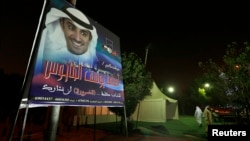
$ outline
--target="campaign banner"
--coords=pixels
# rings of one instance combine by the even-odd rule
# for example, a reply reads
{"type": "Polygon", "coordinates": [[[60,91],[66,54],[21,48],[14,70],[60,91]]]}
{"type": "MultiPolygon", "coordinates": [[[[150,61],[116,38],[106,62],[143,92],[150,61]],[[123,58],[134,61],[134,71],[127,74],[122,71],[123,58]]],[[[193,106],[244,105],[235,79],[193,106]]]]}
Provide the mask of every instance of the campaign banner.
{"type": "Polygon", "coordinates": [[[120,38],[104,27],[87,16],[81,11],[71,4],[64,0],[50,0],[42,17],[43,20],[42,27],[39,31],[39,39],[36,45],[38,49],[36,56],[33,75],[29,93],[29,103],[34,104],[59,105],[73,105],[114,106],[124,106],[124,93],[122,77],[122,71],[120,45],[120,38]]]}

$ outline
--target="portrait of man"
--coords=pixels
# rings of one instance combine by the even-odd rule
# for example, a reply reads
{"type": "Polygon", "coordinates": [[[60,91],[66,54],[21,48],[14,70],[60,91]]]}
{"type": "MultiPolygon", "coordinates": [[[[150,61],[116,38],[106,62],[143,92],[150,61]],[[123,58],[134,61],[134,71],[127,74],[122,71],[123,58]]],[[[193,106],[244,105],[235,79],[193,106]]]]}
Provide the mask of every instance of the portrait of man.
{"type": "Polygon", "coordinates": [[[96,49],[97,41],[98,37],[96,29],[90,22],[86,16],[82,12],[77,9],[73,7],[64,7],[60,9],[52,7],[49,11],[46,16],[44,29],[42,35],[39,48],[43,48],[42,56],[44,61],[52,61],[58,63],[64,63],[64,64],[72,62],[76,64],[80,64],[85,67],[92,68],[96,62],[97,59],[96,54],[96,49]]]}
{"type": "Polygon", "coordinates": [[[35,41],[36,50],[35,51],[35,61],[32,82],[29,97],[31,103],[47,104],[48,103],[67,105],[94,105],[111,98],[114,103],[119,105],[123,104],[123,84],[120,78],[115,76],[122,76],[120,56],[111,54],[113,52],[104,50],[101,47],[105,45],[112,47],[113,51],[119,51],[119,38],[114,34],[93,20],[89,18],[72,4],[62,0],[53,0],[46,6],[41,14],[41,24],[38,29],[39,33],[39,37],[35,41]],[[104,96],[103,93],[109,93],[104,96]]]}

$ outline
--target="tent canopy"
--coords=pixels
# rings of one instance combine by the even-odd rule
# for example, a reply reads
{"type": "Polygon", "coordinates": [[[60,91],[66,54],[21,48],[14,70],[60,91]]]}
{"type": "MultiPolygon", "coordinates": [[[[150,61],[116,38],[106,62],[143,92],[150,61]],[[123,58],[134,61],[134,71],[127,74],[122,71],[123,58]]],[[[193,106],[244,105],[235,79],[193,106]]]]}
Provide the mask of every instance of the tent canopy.
{"type": "Polygon", "coordinates": [[[160,91],[155,82],[153,82],[153,86],[151,90],[151,94],[150,96],[146,96],[137,106],[136,111],[133,113],[131,117],[133,120],[137,120],[138,117],[138,121],[155,122],[165,122],[169,119],[177,119],[179,118],[178,107],[178,101],[167,96],[160,91]],[[139,111],[139,116],[138,114],[139,111]]]}
{"type": "Polygon", "coordinates": [[[151,99],[149,100],[158,99],[165,99],[170,102],[173,103],[177,103],[177,100],[171,98],[162,93],[159,89],[155,82],[153,82],[153,86],[151,90],[151,95],[150,96],[146,96],[144,99],[144,100],[148,100],[151,99]]]}

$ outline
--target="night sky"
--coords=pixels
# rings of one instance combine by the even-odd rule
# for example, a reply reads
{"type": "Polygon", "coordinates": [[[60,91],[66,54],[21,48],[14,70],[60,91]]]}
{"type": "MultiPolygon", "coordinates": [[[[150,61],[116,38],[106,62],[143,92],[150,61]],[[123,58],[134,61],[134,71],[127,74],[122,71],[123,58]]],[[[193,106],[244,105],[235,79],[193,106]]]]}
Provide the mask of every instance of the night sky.
{"type": "MultiPolygon", "coordinates": [[[[191,6],[169,3],[147,3],[121,2],[117,3],[105,2],[100,3],[96,1],[86,3],[82,0],[78,0],[75,6],[88,16],[102,25],[115,34],[120,37],[121,47],[121,51],[131,52],[132,51],[138,54],[144,60],[146,51],[145,48],[150,44],[146,66],[147,70],[151,72],[154,80],[160,85],[173,85],[182,90],[187,87],[194,78],[199,74],[198,61],[205,61],[210,58],[219,61],[225,53],[226,45],[234,41],[241,43],[245,41],[250,42],[250,21],[248,8],[244,8],[244,4],[240,6],[236,5],[219,5],[203,4],[199,6],[191,6]]],[[[15,1],[16,4],[12,6],[13,1],[5,1],[0,4],[10,9],[9,10],[1,9],[1,36],[0,59],[0,67],[7,73],[17,73],[24,75],[28,61],[40,14],[42,8],[43,0],[24,0],[20,1],[15,1]]]]}

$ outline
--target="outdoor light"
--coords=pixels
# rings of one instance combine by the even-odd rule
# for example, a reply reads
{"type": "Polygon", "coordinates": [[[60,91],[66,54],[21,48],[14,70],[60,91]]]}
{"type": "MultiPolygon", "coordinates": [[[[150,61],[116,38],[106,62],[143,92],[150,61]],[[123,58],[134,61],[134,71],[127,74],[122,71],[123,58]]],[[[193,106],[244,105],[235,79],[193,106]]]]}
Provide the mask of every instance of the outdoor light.
{"type": "Polygon", "coordinates": [[[169,94],[170,93],[173,93],[174,91],[174,89],[171,85],[168,89],[169,94]]]}
{"type": "Polygon", "coordinates": [[[209,88],[210,86],[210,84],[208,83],[206,83],[204,84],[205,88],[209,88]]]}

